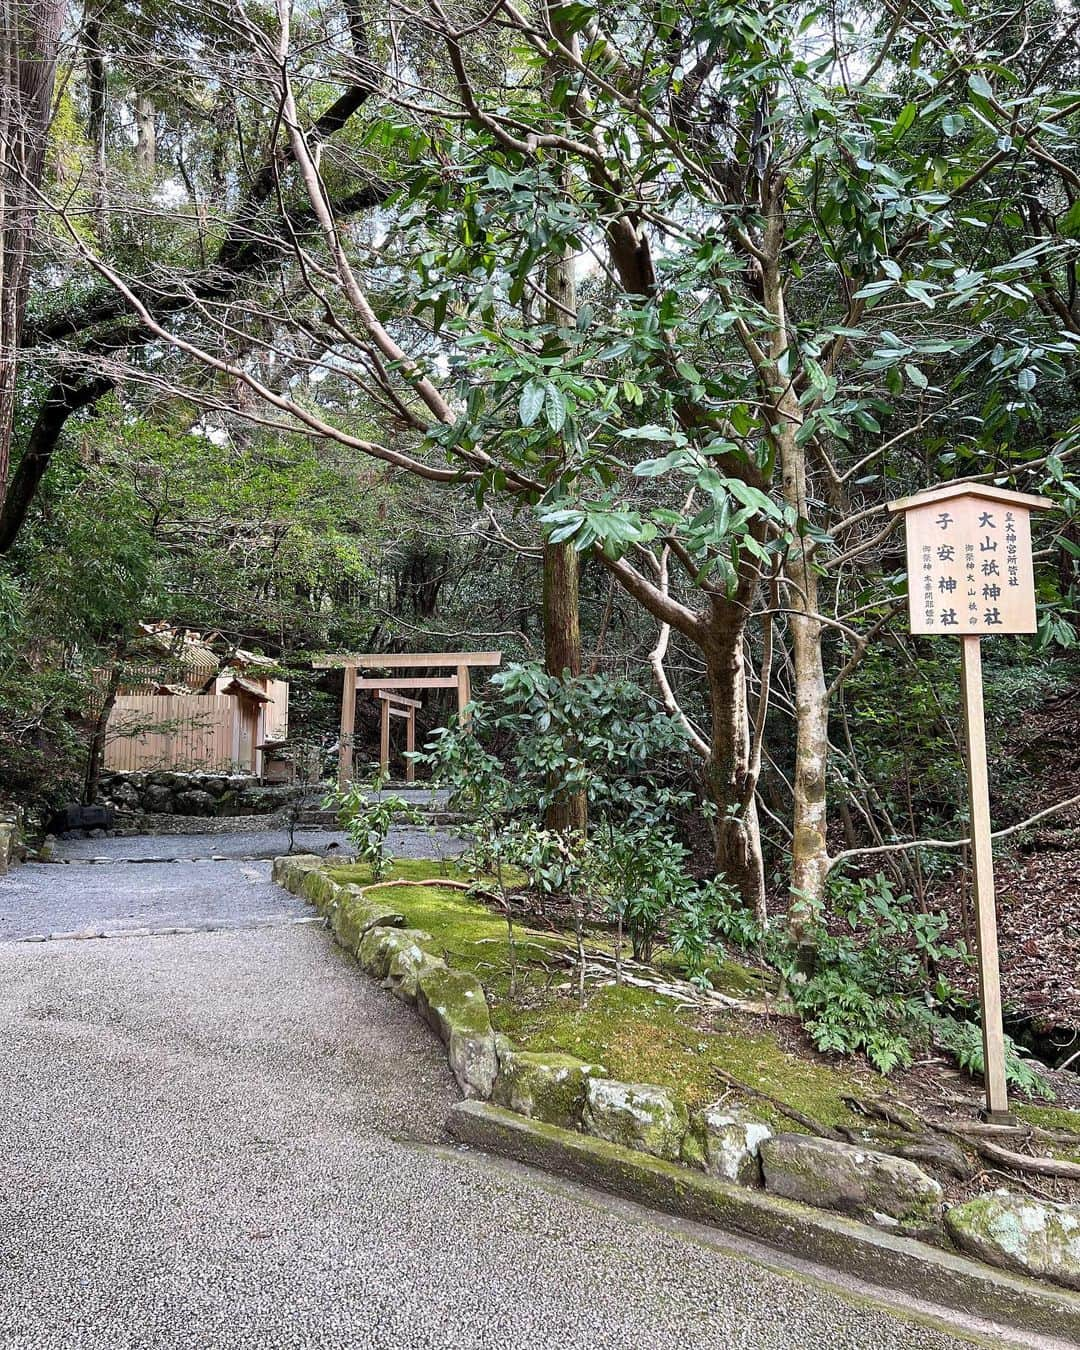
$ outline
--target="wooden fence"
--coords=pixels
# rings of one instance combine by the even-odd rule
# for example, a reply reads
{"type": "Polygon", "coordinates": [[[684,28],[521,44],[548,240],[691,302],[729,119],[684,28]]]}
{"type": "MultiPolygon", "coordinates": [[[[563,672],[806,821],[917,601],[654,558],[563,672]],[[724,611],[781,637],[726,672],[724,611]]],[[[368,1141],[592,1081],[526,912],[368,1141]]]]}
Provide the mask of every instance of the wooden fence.
{"type": "Polygon", "coordinates": [[[234,697],[215,695],[190,696],[188,695],[118,695],[107,725],[104,764],[108,771],[122,771],[154,769],[217,771],[227,772],[233,767],[236,720],[238,705],[234,697]]]}

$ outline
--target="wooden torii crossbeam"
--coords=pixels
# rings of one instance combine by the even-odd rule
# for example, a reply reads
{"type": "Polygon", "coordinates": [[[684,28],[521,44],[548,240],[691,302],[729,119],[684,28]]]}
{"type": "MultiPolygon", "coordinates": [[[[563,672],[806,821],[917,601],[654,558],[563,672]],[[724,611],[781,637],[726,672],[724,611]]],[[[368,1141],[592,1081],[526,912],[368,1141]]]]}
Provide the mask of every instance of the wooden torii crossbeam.
{"type": "MultiPolygon", "coordinates": [[[[458,713],[461,717],[471,697],[470,669],[474,667],[498,667],[502,660],[502,652],[386,653],[346,653],[326,654],[315,658],[311,663],[315,669],[344,668],[342,697],[339,754],[339,786],[344,788],[351,779],[353,767],[353,741],[355,729],[356,694],[359,689],[372,689],[377,695],[394,691],[434,688],[452,688],[457,690],[458,713]],[[401,676],[358,678],[359,670],[383,671],[451,668],[455,673],[444,676],[401,676]]],[[[389,712],[384,710],[382,721],[384,728],[381,761],[384,771],[387,767],[389,712]]],[[[391,706],[387,699],[382,705],[385,710],[391,706]]]]}

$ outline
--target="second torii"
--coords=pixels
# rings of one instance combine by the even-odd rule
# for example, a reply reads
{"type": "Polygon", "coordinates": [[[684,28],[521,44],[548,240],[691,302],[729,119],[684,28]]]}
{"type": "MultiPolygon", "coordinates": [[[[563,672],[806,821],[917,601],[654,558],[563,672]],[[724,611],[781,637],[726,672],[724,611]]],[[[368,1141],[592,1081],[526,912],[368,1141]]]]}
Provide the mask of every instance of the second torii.
{"type": "Polygon", "coordinates": [[[384,780],[389,777],[390,747],[390,721],[392,717],[406,720],[406,738],[405,781],[411,784],[415,779],[415,766],[411,756],[415,748],[415,726],[416,712],[422,705],[421,700],[411,699],[395,691],[382,688],[373,691],[380,704],[380,778],[384,780]]]}

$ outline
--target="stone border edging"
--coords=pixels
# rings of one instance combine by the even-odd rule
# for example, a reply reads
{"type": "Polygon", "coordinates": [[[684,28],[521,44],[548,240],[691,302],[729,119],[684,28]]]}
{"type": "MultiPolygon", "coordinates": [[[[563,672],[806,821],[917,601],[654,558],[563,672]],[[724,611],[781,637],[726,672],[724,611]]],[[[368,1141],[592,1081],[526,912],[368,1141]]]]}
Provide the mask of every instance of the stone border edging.
{"type": "MultiPolygon", "coordinates": [[[[310,902],[325,918],[336,941],[400,1000],[413,1007],[446,1045],[450,1067],[466,1098],[481,1099],[451,1113],[447,1128],[461,1141],[575,1178],[684,1217],[717,1224],[880,1284],[1041,1333],[1060,1335],[1065,1324],[1080,1345],[1080,1296],[1058,1286],[1077,1286],[1077,1206],[1048,1204],[1028,1235],[1029,1214],[1008,1212],[997,1216],[1006,1230],[973,1247],[957,1222],[974,1201],[947,1210],[939,1183],[910,1162],[866,1148],[792,1135],[772,1136],[770,1128],[736,1108],[687,1111],[686,1105],[660,1086],[612,1082],[602,1067],[568,1057],[520,1050],[493,1028],[484,988],[476,975],[449,967],[431,934],[405,927],[406,915],[357,886],[334,882],[317,854],[275,858],[271,879],[310,902]],[[1019,1260],[1015,1238],[1034,1243],[1034,1260],[1019,1260]],[[933,1244],[943,1243],[942,1208],[949,1235],[968,1255],[933,1244]],[[817,1154],[826,1148],[840,1151],[839,1160],[817,1154]]],[[[1025,1205],[1021,1197],[1007,1196],[993,1206],[1025,1205]]]]}
{"type": "Polygon", "coordinates": [[[336,941],[358,960],[364,971],[380,979],[400,1000],[414,1007],[446,1046],[451,1068],[465,1096],[490,1098],[499,1072],[498,1048],[483,987],[473,974],[452,969],[435,951],[431,935],[404,927],[406,917],[391,904],[368,898],[359,887],[335,883],[325,870],[325,860],[315,855],[297,855],[274,859],[271,880],[310,901],[328,921],[336,941]]]}
{"type": "Polygon", "coordinates": [[[703,1222],[762,1242],[789,1254],[808,1258],[871,1283],[918,1296],[927,1301],[1028,1331],[1080,1342],[1080,1298],[1029,1279],[996,1270],[953,1253],[795,1202],[710,1177],[706,1174],[587,1135],[545,1124],[482,1101],[464,1101],[452,1107],[446,1126],[458,1142],[598,1188],[695,1222],[703,1222]]]}
{"type": "Polygon", "coordinates": [[[12,814],[0,817],[0,876],[4,876],[13,866],[22,861],[25,853],[24,826],[21,809],[12,814]]]}

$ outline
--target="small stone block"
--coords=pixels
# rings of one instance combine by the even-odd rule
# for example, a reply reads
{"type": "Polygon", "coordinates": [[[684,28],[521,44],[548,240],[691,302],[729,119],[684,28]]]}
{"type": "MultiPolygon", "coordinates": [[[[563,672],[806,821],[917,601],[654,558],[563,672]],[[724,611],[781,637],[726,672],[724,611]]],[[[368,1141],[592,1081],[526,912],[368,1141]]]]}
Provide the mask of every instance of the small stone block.
{"type": "Polygon", "coordinates": [[[590,1079],[581,1123],[585,1132],[605,1140],[673,1162],[678,1161],[688,1122],[686,1107],[672,1097],[664,1088],[650,1084],[631,1084],[602,1079],[590,1079]]]}

